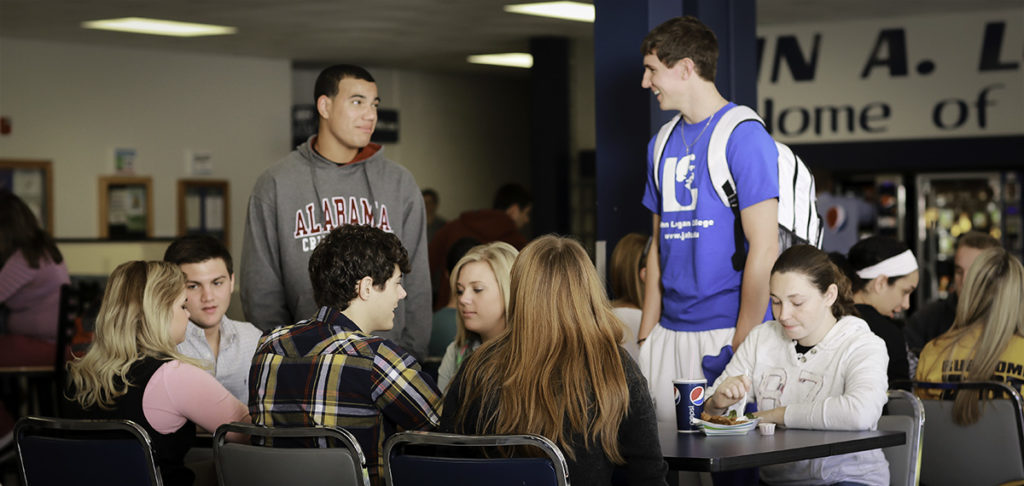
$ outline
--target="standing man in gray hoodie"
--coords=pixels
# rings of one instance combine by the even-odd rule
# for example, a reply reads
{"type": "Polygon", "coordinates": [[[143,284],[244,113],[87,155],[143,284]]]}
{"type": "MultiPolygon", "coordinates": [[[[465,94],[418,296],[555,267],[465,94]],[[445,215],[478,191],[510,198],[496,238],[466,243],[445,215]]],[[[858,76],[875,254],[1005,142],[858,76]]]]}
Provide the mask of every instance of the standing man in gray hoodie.
{"type": "Polygon", "coordinates": [[[337,65],[322,70],[316,82],[314,96],[319,119],[318,132],[283,159],[266,170],[258,179],[249,200],[240,273],[242,303],[246,318],[256,326],[265,330],[312,317],[316,311],[308,270],[308,260],[317,243],[336,227],[348,224],[368,225],[396,234],[409,254],[412,271],[402,278],[409,296],[397,307],[393,330],[382,334],[419,358],[425,357],[430,336],[431,316],[425,211],[420,189],[407,169],[383,157],[381,145],[369,142],[377,121],[378,89],[373,77],[363,68],[351,65],[337,65]]]}

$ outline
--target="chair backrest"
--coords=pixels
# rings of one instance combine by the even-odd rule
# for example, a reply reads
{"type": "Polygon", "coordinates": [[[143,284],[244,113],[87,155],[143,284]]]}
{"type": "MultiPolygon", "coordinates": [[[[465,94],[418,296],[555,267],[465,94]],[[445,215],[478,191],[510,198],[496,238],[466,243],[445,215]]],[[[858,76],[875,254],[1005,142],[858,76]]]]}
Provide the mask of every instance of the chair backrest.
{"type": "Polygon", "coordinates": [[[883,452],[889,464],[890,474],[890,484],[894,486],[917,486],[920,478],[922,439],[922,432],[925,421],[924,409],[921,400],[906,390],[888,390],[889,399],[885,412],[878,422],[878,430],[900,431],[905,433],[906,443],[902,445],[884,448],[883,452]]]}
{"type": "Polygon", "coordinates": [[[149,435],[140,426],[129,420],[79,420],[37,417],[24,417],[16,422],[14,434],[20,469],[25,486],[65,484],[105,484],[162,485],[162,481],[154,459],[149,435]]]}
{"type": "Polygon", "coordinates": [[[503,435],[475,436],[415,431],[396,433],[387,440],[384,450],[384,478],[387,486],[415,485],[419,486],[448,485],[452,486],[486,484],[493,486],[516,486],[524,484],[543,486],[565,486],[569,484],[568,471],[564,456],[558,447],[547,438],[537,435],[503,435]],[[529,446],[542,451],[545,457],[479,457],[480,452],[502,448],[509,448],[529,446]]]}
{"type": "Polygon", "coordinates": [[[214,436],[213,447],[218,480],[221,486],[250,486],[296,484],[307,486],[330,485],[353,486],[369,486],[369,479],[364,455],[354,436],[346,430],[336,427],[269,427],[238,423],[232,423],[219,426],[214,436]],[[226,442],[226,434],[230,432],[250,435],[255,443],[265,443],[267,438],[287,438],[336,440],[342,447],[302,447],[296,448],[226,442]]]}
{"type": "Polygon", "coordinates": [[[952,392],[970,388],[981,390],[982,394],[993,393],[995,398],[983,401],[980,420],[969,426],[960,426],[953,421],[953,400],[922,400],[927,417],[923,434],[922,472],[921,481],[926,484],[995,484],[1024,479],[1024,418],[1021,395],[1013,388],[1003,383],[995,382],[971,382],[931,383],[915,382],[917,389],[939,389],[952,392]]]}

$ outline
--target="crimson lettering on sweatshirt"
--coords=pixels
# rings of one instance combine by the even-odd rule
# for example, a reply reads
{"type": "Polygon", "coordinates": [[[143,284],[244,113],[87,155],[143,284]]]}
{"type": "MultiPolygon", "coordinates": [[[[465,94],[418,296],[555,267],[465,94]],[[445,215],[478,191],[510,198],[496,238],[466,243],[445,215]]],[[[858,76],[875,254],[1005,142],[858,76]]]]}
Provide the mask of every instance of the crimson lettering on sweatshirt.
{"type": "Polygon", "coordinates": [[[321,207],[324,220],[322,224],[317,220],[318,214],[314,203],[309,203],[302,209],[296,210],[295,221],[294,239],[300,239],[324,235],[336,227],[347,224],[359,224],[372,226],[393,234],[389,219],[387,205],[377,202],[371,203],[367,198],[345,197],[322,198],[321,207]]]}

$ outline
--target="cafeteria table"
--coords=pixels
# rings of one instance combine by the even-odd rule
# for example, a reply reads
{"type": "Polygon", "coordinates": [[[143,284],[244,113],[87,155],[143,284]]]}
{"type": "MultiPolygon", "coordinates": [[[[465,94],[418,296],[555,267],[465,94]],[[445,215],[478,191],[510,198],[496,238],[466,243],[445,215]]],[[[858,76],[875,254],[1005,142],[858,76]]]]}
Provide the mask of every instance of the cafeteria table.
{"type": "Polygon", "coordinates": [[[777,428],[774,435],[764,437],[756,429],[745,435],[708,437],[701,433],[678,433],[673,425],[669,427],[659,424],[659,437],[663,456],[671,470],[719,472],[750,468],[901,445],[906,442],[905,433],[896,431],[854,431],[812,430],[777,428]]]}

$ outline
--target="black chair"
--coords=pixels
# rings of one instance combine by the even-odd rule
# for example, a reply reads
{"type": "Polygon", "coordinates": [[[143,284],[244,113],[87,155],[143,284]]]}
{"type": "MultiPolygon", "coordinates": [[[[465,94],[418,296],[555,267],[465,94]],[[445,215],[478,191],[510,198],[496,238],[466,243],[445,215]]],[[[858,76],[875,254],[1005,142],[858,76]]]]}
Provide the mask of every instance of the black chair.
{"type": "Polygon", "coordinates": [[[927,419],[924,425],[921,483],[930,485],[953,484],[1000,484],[1024,479],[1024,407],[1020,393],[1006,384],[999,382],[959,382],[937,383],[915,382],[916,390],[941,390],[944,398],[953,398],[957,392],[967,389],[975,389],[992,398],[982,402],[980,421],[969,426],[957,425],[953,419],[953,399],[922,400],[927,419]]]}
{"type": "Polygon", "coordinates": [[[519,486],[525,484],[533,486],[565,486],[569,484],[568,469],[562,452],[551,440],[538,435],[502,435],[474,436],[427,432],[401,432],[390,437],[386,442],[384,450],[384,478],[387,486],[429,486],[440,485],[453,486],[487,484],[491,486],[519,486]],[[543,457],[483,457],[485,451],[510,450],[526,446],[534,448],[543,453],[543,457]],[[470,458],[461,452],[470,452],[470,458]]]}
{"type": "Polygon", "coordinates": [[[346,430],[336,427],[269,427],[238,423],[220,425],[214,436],[213,449],[219,485],[224,486],[267,486],[289,484],[300,484],[304,486],[332,485],[349,486],[369,486],[365,457],[356,439],[346,430]],[[342,447],[311,447],[289,448],[226,442],[227,432],[247,434],[256,442],[263,442],[267,439],[322,439],[326,442],[336,440],[342,447]]]}
{"type": "Polygon", "coordinates": [[[124,420],[80,420],[38,417],[24,417],[16,422],[14,434],[22,480],[25,486],[72,484],[99,484],[150,485],[159,486],[163,484],[153,456],[151,441],[146,431],[132,421],[124,420]]]}

